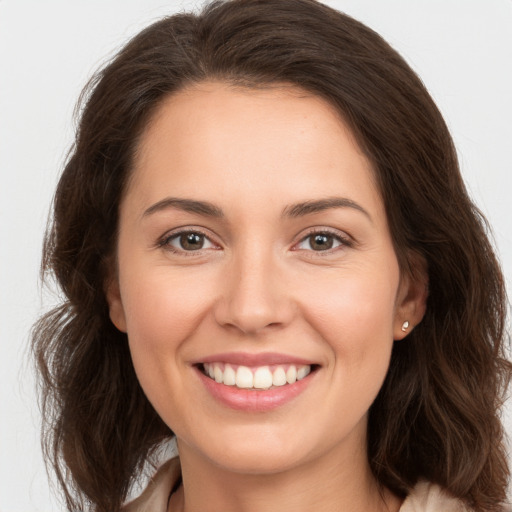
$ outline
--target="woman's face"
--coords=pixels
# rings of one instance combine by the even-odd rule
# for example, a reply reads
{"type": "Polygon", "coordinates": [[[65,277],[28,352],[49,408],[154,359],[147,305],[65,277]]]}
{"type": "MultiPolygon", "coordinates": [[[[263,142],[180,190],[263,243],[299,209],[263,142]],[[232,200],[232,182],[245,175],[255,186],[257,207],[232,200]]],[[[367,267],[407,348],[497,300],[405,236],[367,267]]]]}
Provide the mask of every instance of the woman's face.
{"type": "Polygon", "coordinates": [[[303,91],[287,87],[258,90],[237,89],[221,83],[204,83],[179,92],[164,101],[143,135],[132,177],[120,208],[117,278],[108,287],[111,318],[118,328],[127,332],[134,366],[143,389],[159,415],[178,436],[180,451],[234,471],[271,472],[294,467],[329,453],[344,456],[364,453],[367,413],[386,376],[393,341],[406,335],[401,329],[403,321],[419,322],[423,308],[418,286],[399,273],[382,200],[374,182],[371,165],[356,144],[346,125],[326,102],[303,91]]]}

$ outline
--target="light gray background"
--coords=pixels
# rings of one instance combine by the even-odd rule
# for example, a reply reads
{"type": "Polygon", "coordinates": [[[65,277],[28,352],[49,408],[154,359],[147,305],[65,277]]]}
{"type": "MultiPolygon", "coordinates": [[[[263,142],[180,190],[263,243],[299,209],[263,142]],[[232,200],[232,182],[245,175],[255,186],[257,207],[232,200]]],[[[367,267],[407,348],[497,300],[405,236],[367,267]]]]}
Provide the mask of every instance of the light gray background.
{"type": "MultiPolygon", "coordinates": [[[[94,0],[56,1],[0,0],[0,368],[0,512],[58,511],[62,509],[50,493],[39,449],[39,419],[34,390],[34,379],[27,355],[28,332],[35,318],[51,301],[38,285],[40,250],[49,206],[56,180],[72,138],[72,111],[81,88],[94,70],[132,35],[159,16],[181,9],[201,5],[202,2],[149,0],[94,0]]],[[[325,2],[348,13],[374,28],[401,52],[423,79],[447,120],[457,145],[464,175],[472,196],[491,222],[510,291],[512,278],[512,208],[510,204],[512,147],[512,0],[333,0],[325,2]]],[[[511,404],[507,408],[506,427],[512,432],[511,404]]]]}

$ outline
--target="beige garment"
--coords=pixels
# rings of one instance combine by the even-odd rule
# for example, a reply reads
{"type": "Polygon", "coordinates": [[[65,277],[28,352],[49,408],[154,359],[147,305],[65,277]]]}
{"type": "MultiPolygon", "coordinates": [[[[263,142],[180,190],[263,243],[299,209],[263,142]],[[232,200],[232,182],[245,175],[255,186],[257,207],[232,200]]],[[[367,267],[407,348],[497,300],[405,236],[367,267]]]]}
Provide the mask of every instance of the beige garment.
{"type": "Polygon", "coordinates": [[[172,490],[181,476],[181,471],[178,457],[168,460],[164,465],[162,465],[153,477],[144,491],[140,496],[123,507],[121,512],[167,512],[168,501],[172,490]]]}
{"type": "Polygon", "coordinates": [[[421,480],[414,488],[404,502],[399,512],[470,512],[468,508],[463,505],[461,501],[452,497],[442,490],[439,486],[421,480]]]}
{"type": "MultiPolygon", "coordinates": [[[[166,512],[170,493],[175,486],[180,476],[179,458],[173,458],[165,463],[156,473],[143,493],[136,499],[125,506],[122,512],[166,512]]],[[[422,481],[418,483],[404,502],[399,512],[470,512],[461,502],[445,493],[439,486],[422,481]]]]}

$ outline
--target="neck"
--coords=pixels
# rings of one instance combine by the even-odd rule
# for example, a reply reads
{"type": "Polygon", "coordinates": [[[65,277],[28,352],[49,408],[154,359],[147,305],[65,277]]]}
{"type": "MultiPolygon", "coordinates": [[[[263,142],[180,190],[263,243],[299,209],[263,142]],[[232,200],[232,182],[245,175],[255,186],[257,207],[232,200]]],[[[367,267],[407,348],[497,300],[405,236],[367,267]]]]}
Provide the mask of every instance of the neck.
{"type": "Polygon", "coordinates": [[[341,458],[336,450],[306,464],[270,474],[246,474],[236,473],[212,464],[185,446],[180,446],[180,456],[183,478],[183,485],[171,499],[169,511],[176,512],[204,512],[212,509],[212,502],[215,509],[227,512],[303,512],[320,509],[324,512],[338,512],[342,511],[359,512],[398,512],[401,501],[388,490],[379,486],[371,472],[366,457],[366,453],[362,453],[357,457],[341,458]]]}

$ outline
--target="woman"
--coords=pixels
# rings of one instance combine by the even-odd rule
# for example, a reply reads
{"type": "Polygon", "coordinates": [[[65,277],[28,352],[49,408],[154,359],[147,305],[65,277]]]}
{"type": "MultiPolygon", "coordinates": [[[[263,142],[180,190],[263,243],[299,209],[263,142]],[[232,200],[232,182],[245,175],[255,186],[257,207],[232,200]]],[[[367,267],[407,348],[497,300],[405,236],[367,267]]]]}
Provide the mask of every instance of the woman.
{"type": "Polygon", "coordinates": [[[360,510],[501,510],[509,476],[498,412],[512,368],[504,357],[505,294],[503,280],[485,232],[485,223],[465,192],[449,132],[432,100],[410,68],[377,34],[350,18],[311,0],[235,0],[209,4],[200,15],[181,14],[157,22],[135,37],[91,83],[74,146],[56,192],[53,223],[45,249],[45,264],[56,276],[68,300],[39,322],[33,338],[46,393],[47,446],[71,510],[90,504],[95,511],[119,511],[145,463],[160,444],[175,435],[180,456],[161,467],[145,492],[123,510],[360,510]]]}

